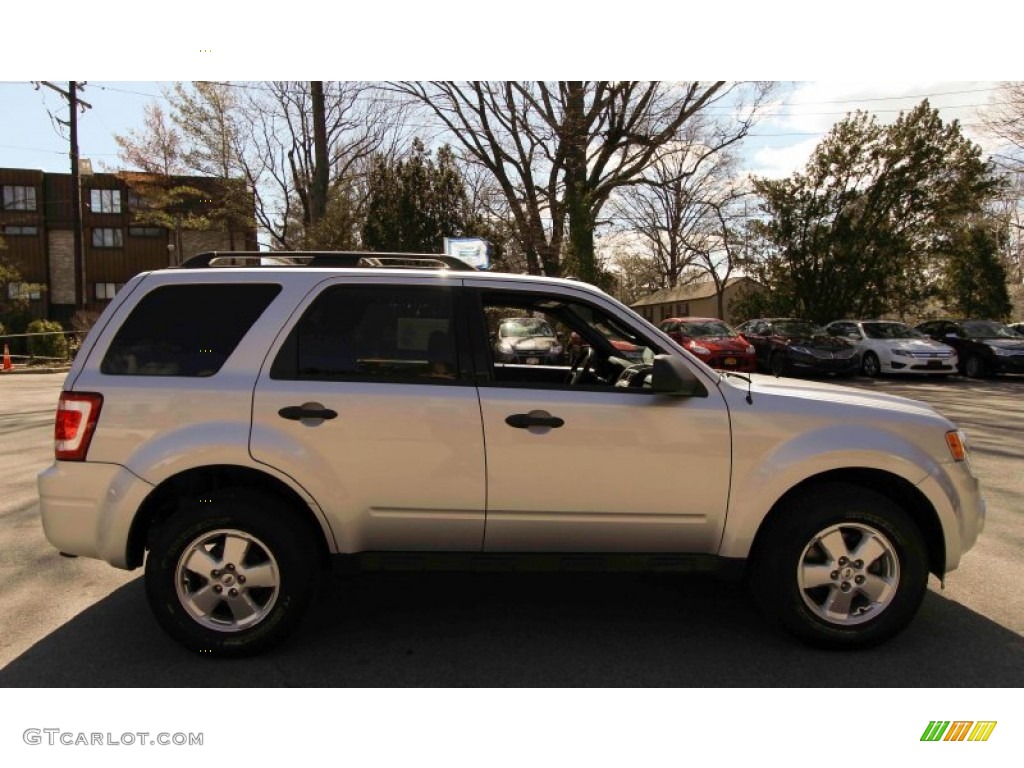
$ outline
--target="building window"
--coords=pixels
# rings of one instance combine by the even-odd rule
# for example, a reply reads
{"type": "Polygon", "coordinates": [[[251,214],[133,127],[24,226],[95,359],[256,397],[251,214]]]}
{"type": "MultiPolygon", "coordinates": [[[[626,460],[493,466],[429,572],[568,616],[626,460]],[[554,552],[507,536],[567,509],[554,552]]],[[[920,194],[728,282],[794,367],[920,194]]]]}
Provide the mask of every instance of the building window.
{"type": "Polygon", "coordinates": [[[121,194],[120,190],[96,189],[90,190],[90,203],[92,213],[121,213],[121,194]]]}
{"type": "Polygon", "coordinates": [[[162,227],[136,226],[132,226],[128,228],[128,236],[139,237],[160,237],[164,235],[165,231],[162,227]]]}
{"type": "Polygon", "coordinates": [[[17,282],[10,282],[7,287],[8,299],[13,300],[21,299],[38,300],[41,298],[41,293],[40,286],[36,284],[17,282]]]}
{"type": "Polygon", "coordinates": [[[21,236],[25,236],[38,235],[38,227],[34,226],[9,225],[3,227],[2,231],[4,235],[21,236]]]}
{"type": "Polygon", "coordinates": [[[123,231],[119,228],[94,228],[92,231],[92,246],[99,248],[118,248],[123,247],[123,231]]]}
{"type": "Polygon", "coordinates": [[[113,299],[117,292],[123,287],[124,283],[95,283],[95,295],[97,300],[108,300],[113,299]]]}
{"type": "Polygon", "coordinates": [[[4,210],[10,210],[33,211],[37,210],[36,195],[36,187],[28,186],[4,185],[2,189],[2,201],[4,210]]]}

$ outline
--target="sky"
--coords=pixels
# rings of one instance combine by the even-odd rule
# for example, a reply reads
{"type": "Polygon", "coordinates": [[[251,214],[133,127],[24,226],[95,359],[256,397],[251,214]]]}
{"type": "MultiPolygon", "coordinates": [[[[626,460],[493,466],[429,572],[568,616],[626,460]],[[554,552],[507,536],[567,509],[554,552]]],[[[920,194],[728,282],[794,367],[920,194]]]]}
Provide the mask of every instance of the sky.
{"type": "MultiPolygon", "coordinates": [[[[0,57],[0,166],[66,171],[67,145],[47,112],[68,113],[58,94],[30,83],[44,77],[66,88],[66,78],[76,77],[89,83],[81,97],[93,105],[80,119],[80,152],[98,168],[119,166],[113,135],[141,126],[144,104],[160,95],[160,84],[178,80],[338,79],[361,80],[453,78],[594,78],[775,80],[789,84],[773,115],[759,124],[744,145],[744,168],[759,175],[782,176],[800,168],[823,133],[850,110],[867,109],[888,120],[928,96],[946,119],[960,118],[970,138],[985,141],[975,129],[978,108],[988,101],[996,80],[1024,79],[1024,63],[1016,37],[1023,12],[991,0],[976,0],[953,15],[913,1],[861,0],[855,8],[806,0],[734,0],[727,4],[666,4],[643,0],[628,5],[591,0],[586,15],[548,0],[520,0],[513,6],[493,6],[465,0],[435,0],[430,3],[346,4],[344,11],[315,17],[257,0],[216,3],[178,0],[174,13],[162,13],[122,0],[106,0],[97,12],[76,15],[72,23],[46,25],[44,47],[36,34],[6,34],[0,57]]],[[[4,9],[5,29],[35,29],[39,17],[31,3],[4,9]]]]}
{"type": "MultiPolygon", "coordinates": [[[[744,143],[742,156],[744,169],[759,176],[781,177],[801,168],[817,143],[833,124],[853,110],[862,109],[875,113],[883,121],[888,121],[927,98],[946,120],[959,119],[967,135],[989,149],[990,141],[978,129],[978,112],[989,100],[997,84],[992,81],[958,81],[921,79],[902,81],[815,81],[778,83],[778,94],[769,110],[744,143]]],[[[0,80],[0,167],[32,168],[52,172],[68,172],[68,131],[54,119],[68,119],[67,105],[59,94],[32,81],[0,80]]],[[[91,105],[79,118],[80,157],[91,159],[95,170],[121,168],[114,136],[141,128],[144,106],[154,101],[165,103],[161,92],[172,83],[165,81],[88,80],[80,97],[91,105]]],[[[54,85],[67,89],[67,81],[52,81],[54,85]]]]}

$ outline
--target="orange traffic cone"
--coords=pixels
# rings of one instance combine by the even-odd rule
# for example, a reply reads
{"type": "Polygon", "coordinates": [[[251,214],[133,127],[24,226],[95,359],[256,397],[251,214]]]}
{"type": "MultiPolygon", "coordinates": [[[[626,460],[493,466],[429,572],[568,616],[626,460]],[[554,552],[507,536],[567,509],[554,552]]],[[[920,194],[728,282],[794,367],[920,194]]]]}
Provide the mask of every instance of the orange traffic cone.
{"type": "Polygon", "coordinates": [[[2,369],[4,372],[13,370],[13,366],[11,360],[8,344],[4,343],[4,348],[2,369]]]}

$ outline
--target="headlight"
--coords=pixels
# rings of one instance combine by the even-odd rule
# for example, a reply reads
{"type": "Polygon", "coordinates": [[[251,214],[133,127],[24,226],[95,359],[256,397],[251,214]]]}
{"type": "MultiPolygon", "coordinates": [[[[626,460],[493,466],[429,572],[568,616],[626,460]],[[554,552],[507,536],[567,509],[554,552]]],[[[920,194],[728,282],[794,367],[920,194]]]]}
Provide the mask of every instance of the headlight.
{"type": "Polygon", "coordinates": [[[754,355],[756,351],[754,345],[749,345],[746,350],[746,354],[750,355],[754,355]]]}
{"type": "Polygon", "coordinates": [[[1019,350],[1010,349],[994,346],[986,345],[993,351],[995,355],[1000,356],[1010,356],[1021,353],[1019,350]]]}
{"type": "Polygon", "coordinates": [[[834,354],[839,359],[848,359],[853,357],[856,352],[855,348],[850,347],[836,350],[834,354]]]}
{"type": "Polygon", "coordinates": [[[811,350],[805,347],[799,346],[793,346],[789,348],[792,352],[803,355],[811,355],[813,354],[811,350]]]}
{"type": "Polygon", "coordinates": [[[506,353],[510,353],[514,351],[514,348],[511,343],[506,341],[502,341],[499,345],[499,351],[506,353]]]}
{"type": "Polygon", "coordinates": [[[706,347],[695,343],[691,344],[689,348],[693,353],[701,355],[710,355],[710,350],[706,347]]]}
{"type": "Polygon", "coordinates": [[[560,355],[564,349],[559,345],[552,345],[549,349],[549,354],[554,355],[560,355]]]}
{"type": "Polygon", "coordinates": [[[914,355],[910,352],[902,349],[897,348],[890,351],[894,356],[905,357],[911,357],[914,355]]]}

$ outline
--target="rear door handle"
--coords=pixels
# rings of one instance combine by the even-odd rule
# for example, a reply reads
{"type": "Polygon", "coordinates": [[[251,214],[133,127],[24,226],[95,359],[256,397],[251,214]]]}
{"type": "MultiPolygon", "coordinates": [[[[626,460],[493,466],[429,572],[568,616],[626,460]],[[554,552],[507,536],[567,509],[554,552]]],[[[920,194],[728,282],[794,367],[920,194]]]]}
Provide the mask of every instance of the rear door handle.
{"type": "Polygon", "coordinates": [[[565,424],[564,420],[558,417],[551,415],[545,411],[531,411],[530,413],[524,414],[513,414],[508,416],[504,421],[510,426],[521,429],[536,427],[559,428],[565,424]]]}
{"type": "Polygon", "coordinates": [[[325,408],[322,404],[310,402],[299,406],[289,406],[282,408],[278,411],[279,415],[283,418],[291,420],[314,419],[329,420],[337,417],[337,412],[329,408],[325,408]]]}

